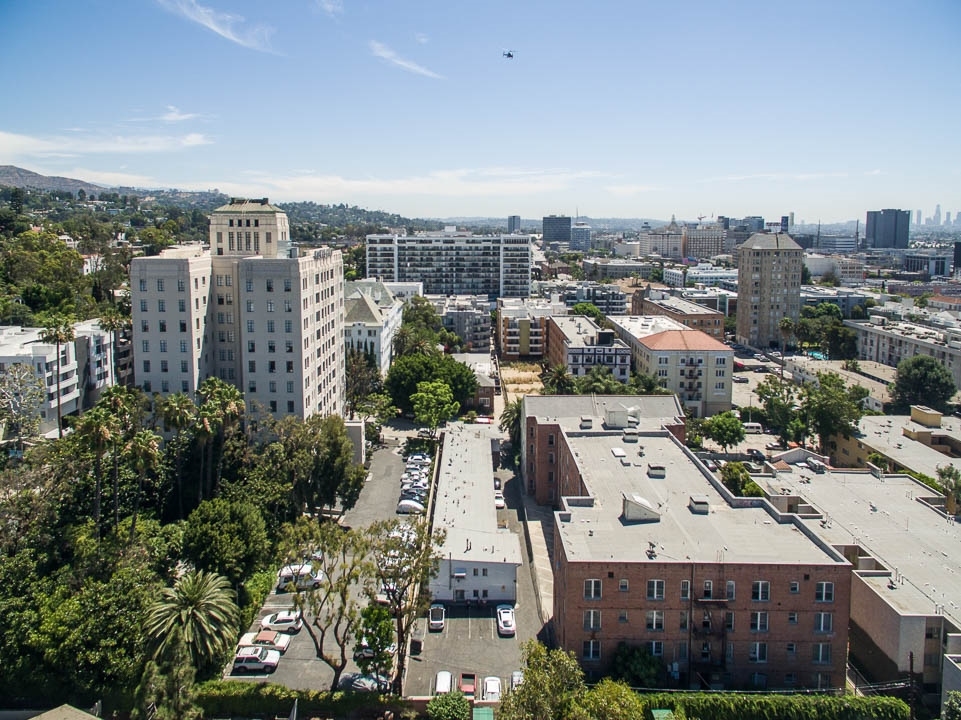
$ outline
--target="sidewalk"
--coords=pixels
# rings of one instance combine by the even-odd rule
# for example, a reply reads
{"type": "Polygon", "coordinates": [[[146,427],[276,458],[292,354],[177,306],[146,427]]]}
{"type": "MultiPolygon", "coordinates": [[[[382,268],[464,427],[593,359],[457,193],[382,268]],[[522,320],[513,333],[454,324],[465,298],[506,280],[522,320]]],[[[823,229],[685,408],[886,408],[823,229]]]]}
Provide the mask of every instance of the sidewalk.
{"type": "MultiPolygon", "coordinates": [[[[522,493],[525,514],[524,523],[527,545],[531,560],[531,568],[540,619],[545,626],[551,627],[553,614],[553,582],[551,558],[553,549],[553,509],[548,506],[540,506],[534,500],[533,496],[522,493]]],[[[552,628],[549,635],[553,638],[552,628]]]]}

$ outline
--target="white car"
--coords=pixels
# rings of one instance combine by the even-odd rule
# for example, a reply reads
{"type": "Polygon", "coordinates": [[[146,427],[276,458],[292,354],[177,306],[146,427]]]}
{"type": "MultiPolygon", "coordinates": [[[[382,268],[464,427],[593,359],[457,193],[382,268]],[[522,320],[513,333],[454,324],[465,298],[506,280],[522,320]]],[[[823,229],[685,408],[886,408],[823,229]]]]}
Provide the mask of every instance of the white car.
{"type": "Polygon", "coordinates": [[[498,634],[502,636],[514,636],[516,632],[515,615],[513,607],[505,604],[496,606],[496,617],[498,634]]]}
{"type": "Polygon", "coordinates": [[[290,610],[271,614],[261,619],[260,630],[270,630],[280,632],[297,633],[302,627],[303,622],[300,611],[290,610]]]}
{"type": "Polygon", "coordinates": [[[501,698],[501,681],[499,677],[489,676],[484,679],[483,688],[483,699],[486,701],[495,702],[499,702],[501,698]]]}
{"type": "Polygon", "coordinates": [[[257,672],[261,673],[272,672],[277,668],[280,658],[280,652],[262,647],[243,647],[238,649],[234,659],[232,673],[243,674],[250,672],[257,672]]]}
{"type": "Polygon", "coordinates": [[[398,504],[396,510],[396,514],[423,514],[425,511],[425,507],[423,504],[412,499],[403,499],[398,504]]]}
{"type": "Polygon", "coordinates": [[[498,490],[494,494],[494,500],[495,508],[502,509],[506,507],[506,502],[504,497],[503,492],[498,490]]]}
{"type": "MultiPolygon", "coordinates": [[[[357,648],[355,649],[353,657],[355,661],[362,658],[366,658],[370,659],[374,658],[374,651],[368,644],[366,638],[363,638],[357,648]]],[[[396,643],[391,643],[384,651],[391,656],[395,655],[397,651],[397,647],[396,643]]]]}
{"type": "Polygon", "coordinates": [[[439,603],[434,603],[429,607],[428,624],[429,631],[442,631],[445,626],[445,607],[439,603]]]}
{"type": "Polygon", "coordinates": [[[277,631],[268,630],[264,631],[247,633],[243,635],[238,643],[240,647],[262,647],[284,653],[290,645],[291,640],[291,636],[277,631]]]}
{"type": "Polygon", "coordinates": [[[319,588],[323,579],[323,573],[319,571],[314,571],[312,565],[308,563],[286,566],[277,572],[278,582],[277,586],[278,590],[287,590],[293,585],[299,590],[306,590],[319,588]]]}

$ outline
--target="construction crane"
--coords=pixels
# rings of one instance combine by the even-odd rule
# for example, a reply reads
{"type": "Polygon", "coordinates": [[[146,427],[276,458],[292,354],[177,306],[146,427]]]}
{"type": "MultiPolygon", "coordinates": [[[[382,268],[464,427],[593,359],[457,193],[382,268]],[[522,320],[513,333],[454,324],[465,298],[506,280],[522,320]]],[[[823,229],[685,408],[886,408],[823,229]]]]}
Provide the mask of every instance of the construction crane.
{"type": "Polygon", "coordinates": [[[700,224],[705,216],[706,217],[705,215],[698,215],[697,218],[699,222],[700,224]]]}

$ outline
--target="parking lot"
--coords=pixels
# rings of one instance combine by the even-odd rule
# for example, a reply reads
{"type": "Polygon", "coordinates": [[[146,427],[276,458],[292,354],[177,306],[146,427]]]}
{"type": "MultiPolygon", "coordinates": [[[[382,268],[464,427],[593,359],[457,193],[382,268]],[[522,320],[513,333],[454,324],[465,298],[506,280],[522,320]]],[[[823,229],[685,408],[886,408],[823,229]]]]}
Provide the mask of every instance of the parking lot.
{"type": "MultiPolygon", "coordinates": [[[[521,667],[520,643],[543,632],[537,611],[526,543],[522,542],[523,562],[518,571],[517,603],[515,608],[517,631],[515,637],[498,637],[493,605],[448,606],[444,631],[430,633],[426,632],[426,616],[418,620],[414,635],[423,638],[420,652],[410,656],[403,691],[408,695],[432,694],[434,678],[439,670],[448,670],[458,678],[461,672],[475,672],[479,688],[484,677],[492,675],[500,677],[504,688],[508,687],[511,672],[521,667]]],[[[344,515],[341,524],[354,528],[362,528],[377,520],[406,519],[395,514],[400,486],[399,479],[404,470],[403,443],[407,438],[416,436],[416,430],[392,431],[385,427],[384,438],[386,446],[379,448],[372,454],[367,481],[356,506],[344,515]]],[[[307,627],[308,616],[303,629],[295,634],[275,673],[267,675],[230,676],[261,682],[267,680],[298,689],[328,689],[333,678],[333,671],[318,658],[307,627]]],[[[523,535],[524,530],[518,510],[522,506],[519,489],[520,485],[509,470],[501,469],[496,474],[502,481],[507,507],[497,511],[499,522],[507,525],[511,531],[523,535]]],[[[271,613],[292,608],[292,595],[274,590],[267,598],[250,632],[258,629],[260,619],[271,613]]],[[[357,672],[357,666],[350,660],[344,673],[357,672]]]]}

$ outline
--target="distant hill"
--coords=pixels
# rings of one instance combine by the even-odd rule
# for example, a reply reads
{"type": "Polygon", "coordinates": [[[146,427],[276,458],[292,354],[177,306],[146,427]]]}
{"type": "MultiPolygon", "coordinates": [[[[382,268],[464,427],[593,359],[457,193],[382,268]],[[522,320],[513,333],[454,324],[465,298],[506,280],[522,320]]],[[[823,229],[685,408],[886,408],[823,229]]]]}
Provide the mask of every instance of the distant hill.
{"type": "Polygon", "coordinates": [[[56,176],[46,176],[14,166],[6,166],[0,166],[0,185],[4,186],[47,191],[67,191],[73,193],[83,190],[87,193],[97,193],[107,188],[86,181],[56,176]]]}
{"type": "MultiPolygon", "coordinates": [[[[666,225],[667,221],[650,218],[594,218],[586,216],[580,216],[577,220],[589,224],[595,232],[634,231],[638,230],[646,223],[655,228],[666,225]]],[[[443,224],[470,227],[507,227],[507,217],[473,217],[463,216],[436,219],[443,224]]],[[[542,225],[542,218],[531,219],[521,218],[521,226],[522,230],[540,233],[542,225]]]]}

